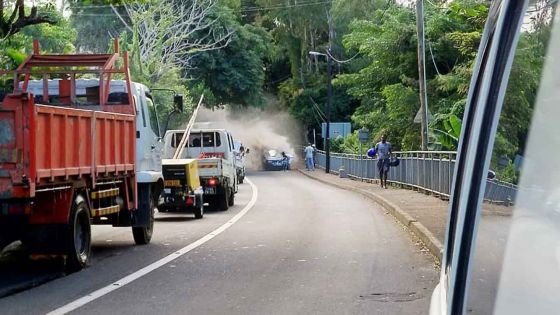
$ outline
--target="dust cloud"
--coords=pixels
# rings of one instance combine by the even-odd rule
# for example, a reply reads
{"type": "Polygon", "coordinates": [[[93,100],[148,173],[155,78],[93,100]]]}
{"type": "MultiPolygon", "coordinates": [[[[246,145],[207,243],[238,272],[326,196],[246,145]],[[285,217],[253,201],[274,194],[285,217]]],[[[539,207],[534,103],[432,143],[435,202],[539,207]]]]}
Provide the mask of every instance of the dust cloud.
{"type": "Polygon", "coordinates": [[[250,152],[246,157],[246,166],[251,169],[261,169],[263,154],[266,150],[274,149],[280,152],[283,151],[297,159],[299,152],[295,150],[302,143],[303,133],[298,122],[287,113],[281,111],[270,109],[244,108],[236,108],[233,111],[229,106],[222,109],[213,109],[201,108],[196,119],[195,128],[224,128],[231,132],[235,140],[239,140],[245,148],[249,148],[250,152]]]}

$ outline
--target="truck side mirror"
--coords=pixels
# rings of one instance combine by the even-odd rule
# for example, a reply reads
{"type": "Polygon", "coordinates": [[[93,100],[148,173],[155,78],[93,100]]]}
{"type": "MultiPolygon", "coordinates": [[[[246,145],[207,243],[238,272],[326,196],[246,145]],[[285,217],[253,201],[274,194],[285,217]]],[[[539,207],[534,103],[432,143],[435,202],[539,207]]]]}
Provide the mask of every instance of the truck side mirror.
{"type": "Polygon", "coordinates": [[[174,97],[174,105],[175,109],[181,112],[183,112],[183,104],[184,98],[182,94],[175,94],[174,97]]]}

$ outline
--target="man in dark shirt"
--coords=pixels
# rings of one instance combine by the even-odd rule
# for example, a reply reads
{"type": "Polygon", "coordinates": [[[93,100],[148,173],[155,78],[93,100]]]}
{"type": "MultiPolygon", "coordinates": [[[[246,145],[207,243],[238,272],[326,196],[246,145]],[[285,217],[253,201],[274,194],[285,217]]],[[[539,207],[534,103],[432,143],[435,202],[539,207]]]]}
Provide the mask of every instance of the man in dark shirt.
{"type": "Polygon", "coordinates": [[[392,149],[390,143],[386,141],[386,135],[381,135],[381,141],[376,144],[375,149],[378,156],[377,168],[379,172],[380,178],[380,184],[383,189],[384,186],[387,190],[387,179],[388,173],[390,166],[390,157],[392,153],[392,149]]]}

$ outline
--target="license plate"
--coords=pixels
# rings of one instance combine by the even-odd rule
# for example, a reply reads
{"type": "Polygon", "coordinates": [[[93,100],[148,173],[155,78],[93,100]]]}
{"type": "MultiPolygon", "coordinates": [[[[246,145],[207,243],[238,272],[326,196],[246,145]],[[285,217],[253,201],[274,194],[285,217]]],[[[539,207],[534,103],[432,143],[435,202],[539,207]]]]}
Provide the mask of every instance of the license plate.
{"type": "Polygon", "coordinates": [[[164,188],[164,193],[167,194],[171,194],[171,189],[169,188],[164,188]]]}
{"type": "Polygon", "coordinates": [[[215,188],[213,187],[207,187],[205,188],[204,189],[204,193],[207,194],[215,194],[216,192],[215,193],[215,188]]]}
{"type": "Polygon", "coordinates": [[[164,185],[164,186],[169,187],[180,187],[181,185],[180,180],[165,180],[164,185]]]}

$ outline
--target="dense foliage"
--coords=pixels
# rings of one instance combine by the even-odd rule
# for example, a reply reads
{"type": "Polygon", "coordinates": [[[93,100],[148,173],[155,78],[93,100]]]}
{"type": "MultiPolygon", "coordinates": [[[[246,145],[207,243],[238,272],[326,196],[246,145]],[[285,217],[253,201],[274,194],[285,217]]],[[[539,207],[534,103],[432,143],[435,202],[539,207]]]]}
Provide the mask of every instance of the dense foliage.
{"type": "MultiPolygon", "coordinates": [[[[276,86],[285,106],[311,130],[319,130],[319,124],[324,120],[325,102],[325,59],[310,57],[307,53],[312,50],[323,52],[330,45],[335,59],[351,59],[350,62],[336,63],[333,77],[334,91],[331,121],[351,121],[355,130],[365,127],[370,130],[372,143],[382,134],[387,134],[396,150],[416,150],[421,148],[420,124],[413,121],[420,107],[419,96],[416,20],[415,9],[392,1],[362,1],[334,1],[329,5],[307,10],[304,15],[298,6],[274,10],[266,16],[273,19],[272,32],[290,68],[290,77],[276,86]]],[[[461,124],[473,67],[488,12],[489,1],[476,0],[426,1],[425,12],[428,107],[432,117],[429,128],[429,149],[455,150],[460,136],[461,124]]],[[[511,162],[518,154],[522,156],[540,76],[550,25],[551,7],[544,1],[536,1],[522,31],[502,112],[491,168],[497,169],[500,157],[511,161],[498,175],[511,181],[516,181],[515,168],[511,162]]],[[[345,139],[335,139],[332,143],[333,151],[356,153],[358,149],[356,133],[345,139]]],[[[265,3],[278,5],[280,1],[269,0],[265,3]]]]}
{"type": "MultiPolygon", "coordinates": [[[[140,2],[127,0],[66,0],[60,8],[41,1],[36,2],[0,0],[4,5],[2,28],[20,18],[44,17],[46,21],[30,24],[4,34],[0,43],[0,68],[14,69],[31,50],[31,38],[39,38],[44,50],[55,53],[74,52],[106,52],[113,37],[120,37],[121,47],[131,52],[133,78],[154,88],[171,88],[187,96],[190,104],[203,92],[209,106],[231,105],[238,107],[267,105],[266,94],[275,94],[284,108],[303,124],[308,139],[313,139],[313,130],[318,134],[326,115],[326,51],[331,53],[333,93],[330,121],[351,122],[355,131],[363,127],[369,129],[372,143],[386,133],[397,151],[420,149],[420,124],[413,121],[419,109],[416,19],[414,7],[390,0],[145,0],[140,2]],[[165,12],[183,12],[186,7],[202,14],[197,21],[192,15],[176,16],[165,12]],[[188,35],[172,33],[173,27],[186,22],[188,35]],[[188,47],[173,52],[174,47],[188,47]]],[[[429,132],[429,149],[455,150],[460,136],[461,123],[474,62],[488,11],[489,0],[433,0],[425,2],[426,53],[428,106],[431,113],[429,132]]],[[[522,156],[550,29],[552,7],[544,0],[537,0],[521,34],[497,135],[492,167],[497,168],[499,158],[511,161],[500,174],[512,181],[516,179],[515,167],[510,163],[517,154],[522,156]]],[[[333,139],[332,150],[342,152],[357,152],[359,145],[356,132],[345,139],[333,139]]],[[[161,114],[171,112],[171,101],[162,95],[157,97],[161,114]]],[[[172,123],[179,124],[188,117],[184,115],[172,123]]]]}

